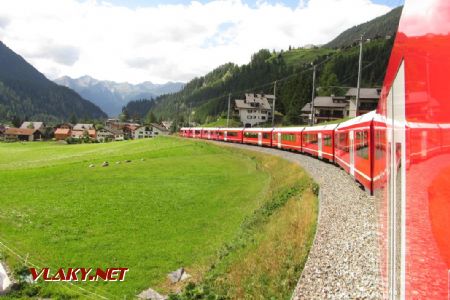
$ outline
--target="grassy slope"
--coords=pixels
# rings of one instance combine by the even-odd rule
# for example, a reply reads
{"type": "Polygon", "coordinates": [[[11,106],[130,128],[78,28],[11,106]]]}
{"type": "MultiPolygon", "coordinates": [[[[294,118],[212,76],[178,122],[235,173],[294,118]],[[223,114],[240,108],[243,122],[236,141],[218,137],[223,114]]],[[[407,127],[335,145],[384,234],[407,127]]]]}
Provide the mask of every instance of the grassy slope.
{"type": "MultiPolygon", "coordinates": [[[[335,50],[324,48],[315,48],[311,49],[293,49],[289,51],[286,51],[281,54],[283,57],[287,65],[300,66],[305,64],[309,64],[314,61],[317,57],[331,54],[335,52],[335,50]]],[[[268,60],[275,59],[278,55],[278,53],[271,58],[268,60]]]]}
{"type": "MultiPolygon", "coordinates": [[[[223,243],[232,238],[244,218],[257,208],[262,200],[264,188],[269,179],[267,172],[260,172],[255,161],[247,156],[201,142],[194,142],[168,138],[151,140],[104,144],[80,145],[61,145],[49,143],[0,144],[0,194],[2,198],[2,208],[0,212],[0,239],[24,255],[30,253],[29,260],[41,266],[58,267],[130,267],[125,283],[97,284],[97,292],[104,295],[130,296],[145,288],[162,286],[167,272],[183,266],[193,269],[206,265],[223,243]],[[132,163],[115,165],[114,161],[132,159],[132,163]],[[110,167],[102,168],[98,165],[105,160],[112,162],[110,167]],[[96,168],[88,168],[89,163],[94,163],[96,168]]],[[[95,284],[88,283],[82,285],[91,290],[95,284]]],[[[54,290],[55,284],[44,289],[54,290]]]]}
{"type": "MultiPolygon", "coordinates": [[[[216,121],[201,125],[201,127],[227,127],[227,120],[222,118],[221,118],[217,120],[216,121]]],[[[241,127],[242,125],[241,123],[233,119],[231,119],[230,118],[228,127],[241,127]]]]}

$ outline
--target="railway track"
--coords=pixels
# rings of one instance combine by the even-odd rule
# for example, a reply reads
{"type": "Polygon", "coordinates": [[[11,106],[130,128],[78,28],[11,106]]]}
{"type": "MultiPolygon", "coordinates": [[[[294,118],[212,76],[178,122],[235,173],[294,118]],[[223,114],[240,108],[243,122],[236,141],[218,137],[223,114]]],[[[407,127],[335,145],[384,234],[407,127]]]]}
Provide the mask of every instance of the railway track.
{"type": "Polygon", "coordinates": [[[351,176],[336,166],[306,155],[269,148],[258,147],[242,144],[212,142],[220,145],[229,146],[256,151],[279,156],[295,163],[307,171],[314,180],[320,185],[319,214],[318,225],[315,240],[311,249],[307,262],[291,299],[381,299],[383,290],[380,269],[380,254],[377,221],[377,199],[363,191],[351,176]]]}

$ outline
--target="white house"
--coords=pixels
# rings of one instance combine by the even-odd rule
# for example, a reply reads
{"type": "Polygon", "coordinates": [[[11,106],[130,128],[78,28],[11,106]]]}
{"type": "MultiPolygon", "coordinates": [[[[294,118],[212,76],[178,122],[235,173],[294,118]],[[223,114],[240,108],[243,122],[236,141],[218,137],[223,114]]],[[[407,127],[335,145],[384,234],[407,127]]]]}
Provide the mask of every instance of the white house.
{"type": "Polygon", "coordinates": [[[158,124],[153,123],[151,124],[152,128],[151,129],[153,136],[162,135],[168,135],[170,131],[163,126],[158,124]]]}
{"type": "Polygon", "coordinates": [[[151,127],[147,126],[141,126],[134,130],[133,137],[135,139],[150,138],[153,136],[152,129],[151,127]]]}
{"type": "Polygon", "coordinates": [[[245,93],[245,100],[235,100],[235,108],[239,113],[240,119],[244,126],[245,127],[252,127],[255,125],[267,122],[267,121],[271,120],[272,112],[272,108],[269,103],[269,99],[274,99],[273,95],[256,94],[250,93],[245,93]]]}
{"type": "Polygon", "coordinates": [[[117,141],[123,141],[124,139],[124,131],[106,127],[97,131],[97,140],[103,142],[110,140],[117,141]]]}

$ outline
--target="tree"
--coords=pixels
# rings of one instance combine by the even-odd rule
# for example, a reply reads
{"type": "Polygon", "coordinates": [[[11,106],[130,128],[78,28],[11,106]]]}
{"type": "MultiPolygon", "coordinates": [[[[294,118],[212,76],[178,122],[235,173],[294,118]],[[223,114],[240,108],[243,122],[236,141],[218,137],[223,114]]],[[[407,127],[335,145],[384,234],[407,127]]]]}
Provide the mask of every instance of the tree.
{"type": "Polygon", "coordinates": [[[75,114],[73,113],[72,112],[70,119],[70,123],[73,124],[77,124],[78,122],[78,120],[75,114]]]}
{"type": "Polygon", "coordinates": [[[17,128],[21,126],[22,122],[20,118],[19,117],[15,115],[15,116],[12,117],[11,120],[12,125],[17,128]]]}
{"type": "Polygon", "coordinates": [[[124,107],[122,110],[122,114],[120,116],[120,120],[123,122],[127,122],[130,118],[127,108],[124,107]]]}
{"type": "Polygon", "coordinates": [[[155,115],[152,111],[150,111],[147,118],[149,124],[150,123],[156,123],[157,121],[157,119],[155,115]]]}

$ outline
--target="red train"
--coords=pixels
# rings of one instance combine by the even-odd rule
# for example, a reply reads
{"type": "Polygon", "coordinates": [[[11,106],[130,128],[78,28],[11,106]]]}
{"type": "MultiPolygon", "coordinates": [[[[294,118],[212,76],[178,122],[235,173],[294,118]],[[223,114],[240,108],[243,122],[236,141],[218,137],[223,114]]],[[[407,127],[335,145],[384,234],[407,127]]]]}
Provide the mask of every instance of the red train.
{"type": "Polygon", "coordinates": [[[336,125],[283,128],[215,128],[216,134],[196,134],[203,129],[181,128],[180,136],[205,138],[264,146],[303,153],[334,163],[346,171],[367,190],[376,195],[379,209],[380,247],[382,249],[380,267],[384,282],[384,297],[391,299],[450,299],[450,86],[448,74],[450,70],[450,0],[406,0],[387,70],[377,111],[369,113],[336,125]]]}

